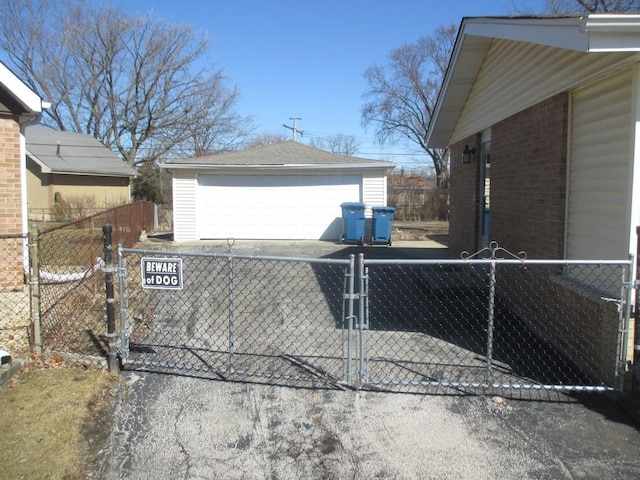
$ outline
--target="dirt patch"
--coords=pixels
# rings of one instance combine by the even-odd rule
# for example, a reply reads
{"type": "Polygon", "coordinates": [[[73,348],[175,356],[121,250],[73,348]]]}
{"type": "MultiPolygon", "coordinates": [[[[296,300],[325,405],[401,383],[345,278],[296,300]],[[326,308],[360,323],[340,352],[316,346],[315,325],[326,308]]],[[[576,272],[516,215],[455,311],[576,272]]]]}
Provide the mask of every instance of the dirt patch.
{"type": "Polygon", "coordinates": [[[439,237],[447,236],[449,231],[449,223],[441,221],[420,222],[404,221],[394,221],[392,231],[392,241],[422,241],[439,237]]]}

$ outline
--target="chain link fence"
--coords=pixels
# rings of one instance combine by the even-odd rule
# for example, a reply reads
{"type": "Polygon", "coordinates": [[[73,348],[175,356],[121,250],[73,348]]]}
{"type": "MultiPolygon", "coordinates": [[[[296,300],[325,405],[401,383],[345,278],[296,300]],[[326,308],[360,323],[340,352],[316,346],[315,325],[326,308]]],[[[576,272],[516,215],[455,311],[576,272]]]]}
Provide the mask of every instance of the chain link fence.
{"type": "Polygon", "coordinates": [[[409,261],[400,265],[395,262],[365,260],[367,270],[365,291],[368,299],[364,383],[391,389],[441,387],[463,391],[475,389],[496,390],[504,389],[584,391],[619,389],[629,352],[627,342],[630,298],[622,280],[628,279],[630,262],[603,264],[509,260],[409,261]]]}
{"type": "Polygon", "coordinates": [[[345,269],[349,268],[349,260],[313,259],[295,259],[197,253],[181,253],[183,289],[157,289],[166,270],[164,259],[176,257],[176,252],[122,249],[120,260],[122,266],[119,285],[122,298],[121,325],[127,346],[123,360],[130,366],[165,371],[181,371],[189,374],[228,380],[248,380],[273,384],[300,385],[321,383],[338,387],[347,374],[345,361],[348,345],[347,330],[344,325],[343,298],[345,290],[345,269]],[[144,280],[152,288],[143,288],[144,280]]]}
{"type": "Polygon", "coordinates": [[[40,337],[34,339],[35,348],[91,356],[106,357],[105,285],[102,271],[104,250],[102,226],[107,223],[113,225],[114,241],[130,246],[137,244],[143,231],[151,231],[153,224],[153,204],[149,202],[137,202],[108,210],[84,219],[36,232],[38,284],[39,289],[37,310],[39,315],[40,337]]]}
{"type": "Polygon", "coordinates": [[[127,368],[172,372],[221,379],[292,385],[322,385],[332,388],[359,388],[390,391],[453,392],[506,390],[605,391],[620,389],[628,357],[630,262],[550,262],[521,259],[403,260],[370,259],[363,257],[313,259],[125,249],[119,249],[119,275],[121,355],[127,368]],[[172,287],[173,267],[166,266],[179,259],[182,264],[182,288],[172,287]]]}
{"type": "Polygon", "coordinates": [[[29,286],[28,268],[24,268],[28,258],[28,245],[27,236],[22,234],[1,234],[0,239],[0,313],[0,347],[18,355],[28,353],[30,348],[30,332],[31,320],[29,286]]]}

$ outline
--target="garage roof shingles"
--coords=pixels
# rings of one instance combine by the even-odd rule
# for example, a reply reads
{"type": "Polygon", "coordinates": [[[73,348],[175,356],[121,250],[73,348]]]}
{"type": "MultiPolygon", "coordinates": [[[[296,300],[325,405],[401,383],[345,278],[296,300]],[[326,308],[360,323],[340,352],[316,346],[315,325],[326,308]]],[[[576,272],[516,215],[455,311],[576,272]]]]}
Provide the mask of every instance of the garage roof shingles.
{"type": "Polygon", "coordinates": [[[341,166],[391,168],[395,167],[393,163],[377,160],[366,159],[342,155],[328,152],[292,141],[288,141],[240,151],[228,152],[206,156],[190,158],[173,161],[164,165],[167,169],[183,166],[221,167],[226,166],[284,166],[332,166],[337,167],[341,166]]]}

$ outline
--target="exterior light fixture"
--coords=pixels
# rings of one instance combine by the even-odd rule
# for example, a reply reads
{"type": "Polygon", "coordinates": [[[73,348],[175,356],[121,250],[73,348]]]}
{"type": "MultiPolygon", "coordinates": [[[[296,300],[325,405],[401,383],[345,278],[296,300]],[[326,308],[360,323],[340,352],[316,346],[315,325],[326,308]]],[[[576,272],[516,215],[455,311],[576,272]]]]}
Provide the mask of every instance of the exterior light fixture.
{"type": "Polygon", "coordinates": [[[474,155],[476,151],[475,147],[470,149],[468,145],[465,145],[464,149],[462,153],[462,163],[465,164],[470,164],[474,155]]]}

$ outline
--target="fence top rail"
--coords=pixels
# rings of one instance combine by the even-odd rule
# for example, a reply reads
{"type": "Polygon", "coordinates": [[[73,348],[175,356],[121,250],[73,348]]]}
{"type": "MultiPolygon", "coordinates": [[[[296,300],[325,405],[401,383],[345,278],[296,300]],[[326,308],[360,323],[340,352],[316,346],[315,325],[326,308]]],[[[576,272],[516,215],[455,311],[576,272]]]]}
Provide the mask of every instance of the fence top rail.
{"type": "Polygon", "coordinates": [[[489,265],[493,264],[510,265],[547,265],[566,266],[577,265],[581,266],[588,265],[604,265],[626,267],[632,266],[633,260],[555,260],[533,259],[484,259],[480,258],[466,259],[370,259],[364,258],[364,265],[459,265],[489,265]]]}
{"type": "Polygon", "coordinates": [[[24,233],[18,233],[14,234],[0,234],[0,240],[9,239],[17,239],[21,238],[24,239],[28,238],[28,234],[24,233]]]}
{"type": "Polygon", "coordinates": [[[285,262],[294,262],[307,263],[326,264],[349,265],[350,259],[306,257],[273,256],[225,253],[205,252],[181,252],[169,250],[143,249],[126,248],[118,246],[118,250],[120,254],[129,253],[134,253],[142,255],[154,255],[152,256],[164,255],[176,257],[202,257],[218,259],[255,260],[285,262]]]}

